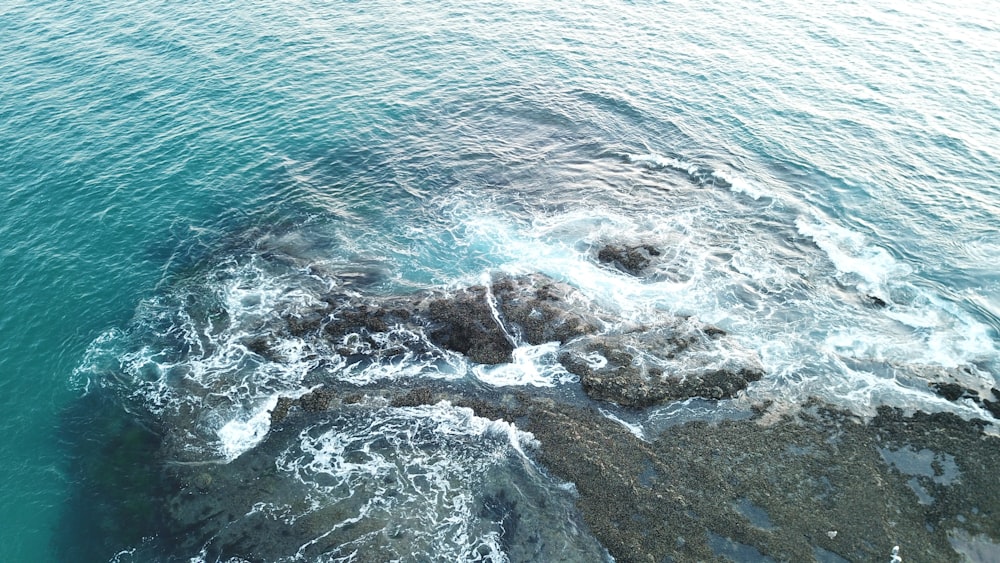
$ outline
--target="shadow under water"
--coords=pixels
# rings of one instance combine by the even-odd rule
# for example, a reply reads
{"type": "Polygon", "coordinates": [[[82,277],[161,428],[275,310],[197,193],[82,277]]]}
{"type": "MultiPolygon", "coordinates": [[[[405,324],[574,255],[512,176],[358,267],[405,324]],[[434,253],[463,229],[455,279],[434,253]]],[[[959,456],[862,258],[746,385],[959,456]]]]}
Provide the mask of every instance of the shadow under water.
{"type": "Polygon", "coordinates": [[[164,501],[175,485],[165,480],[162,471],[162,435],[135,415],[124,410],[118,400],[106,391],[96,391],[85,395],[70,405],[61,417],[60,439],[68,451],[68,471],[72,494],[66,501],[57,532],[54,536],[54,549],[59,561],[109,561],[119,552],[161,536],[166,530],[164,501]]]}

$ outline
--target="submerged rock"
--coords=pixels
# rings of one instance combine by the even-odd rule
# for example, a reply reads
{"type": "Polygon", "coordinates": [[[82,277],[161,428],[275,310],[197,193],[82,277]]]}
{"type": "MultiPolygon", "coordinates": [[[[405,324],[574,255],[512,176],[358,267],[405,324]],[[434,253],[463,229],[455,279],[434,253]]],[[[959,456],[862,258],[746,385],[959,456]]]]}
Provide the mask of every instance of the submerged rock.
{"type": "Polygon", "coordinates": [[[569,371],[579,376],[584,390],[591,398],[608,401],[631,407],[644,407],[668,401],[697,397],[712,399],[730,398],[763,376],[763,369],[752,354],[744,350],[721,330],[686,319],[674,324],[629,332],[581,338],[566,346],[559,354],[559,361],[569,371]]]}
{"type": "Polygon", "coordinates": [[[433,560],[596,561],[604,560],[601,546],[586,530],[569,494],[524,461],[519,444],[530,447],[529,437],[518,438],[514,429],[494,431],[490,422],[472,418],[468,410],[445,403],[430,404],[431,396],[445,391],[421,387],[399,395],[389,386],[372,389],[372,396],[349,404],[333,401],[326,410],[292,409],[260,445],[229,463],[209,467],[187,464],[166,465],[162,475],[178,485],[162,509],[166,522],[146,555],[173,554],[177,560],[202,552],[204,559],[266,561],[289,560],[433,560]]]}

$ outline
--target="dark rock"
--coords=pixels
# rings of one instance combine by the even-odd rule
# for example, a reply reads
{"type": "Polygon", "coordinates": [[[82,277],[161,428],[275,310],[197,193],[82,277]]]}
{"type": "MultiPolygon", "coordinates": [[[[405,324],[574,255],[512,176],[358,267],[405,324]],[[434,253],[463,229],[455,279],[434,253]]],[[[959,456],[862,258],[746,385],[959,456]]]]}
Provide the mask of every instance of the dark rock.
{"type": "Polygon", "coordinates": [[[967,391],[964,387],[955,383],[943,383],[938,382],[930,384],[937,394],[951,401],[955,401],[966,395],[967,391]]]}
{"type": "MultiPolygon", "coordinates": [[[[992,388],[990,392],[992,400],[981,396],[980,393],[952,381],[941,382],[935,381],[928,384],[939,395],[950,401],[957,401],[961,399],[969,399],[986,409],[994,418],[1000,419],[1000,390],[992,388]]],[[[966,371],[961,369],[956,371],[940,370],[934,373],[940,377],[953,378],[955,373],[963,374],[970,374],[966,367],[966,371]]]]}
{"type": "Polygon", "coordinates": [[[511,361],[514,344],[504,328],[494,314],[489,301],[492,297],[484,286],[474,286],[445,297],[431,299],[426,305],[426,310],[431,322],[428,334],[432,342],[446,349],[461,353],[474,362],[485,364],[497,364],[511,361]]]}
{"type": "Polygon", "coordinates": [[[514,422],[528,414],[528,409],[525,405],[529,399],[525,393],[516,395],[504,394],[498,394],[488,398],[479,396],[473,397],[459,397],[452,399],[456,406],[471,408],[477,416],[491,420],[503,420],[507,422],[514,422]]]}
{"type": "Polygon", "coordinates": [[[622,271],[635,276],[640,276],[651,263],[654,258],[662,254],[660,250],[653,246],[647,244],[635,245],[607,244],[598,251],[598,259],[601,263],[612,264],[622,271]]]}
{"type": "MultiPolygon", "coordinates": [[[[883,560],[895,544],[930,561],[959,561],[949,539],[958,531],[975,537],[1000,539],[1000,494],[994,470],[1000,465],[999,439],[985,433],[983,421],[966,421],[950,414],[907,413],[882,406],[870,421],[814,402],[793,411],[773,411],[759,404],[752,419],[679,423],[645,441],[592,406],[565,403],[526,392],[504,392],[438,382],[403,392],[390,383],[365,389],[380,399],[333,402],[333,395],[349,395],[335,382],[296,401],[302,407],[286,418],[287,431],[270,434],[261,444],[227,464],[165,462],[156,437],[115,423],[103,455],[129,454],[111,467],[99,463],[88,469],[107,486],[115,512],[87,512],[105,533],[130,540],[141,560],[178,560],[203,551],[208,559],[282,560],[308,544],[307,559],[320,559],[351,540],[372,549],[409,547],[405,528],[385,528],[385,521],[342,525],[357,516],[361,501],[349,495],[316,506],[304,496],[300,481],[276,464],[301,438],[300,431],[321,422],[370,421],[395,394],[401,406],[441,400],[473,408],[477,415],[513,421],[533,435],[539,446],[525,451],[547,474],[574,485],[576,505],[586,525],[578,528],[581,534],[593,533],[618,562],[720,560],[719,542],[736,542],[762,557],[780,561],[808,561],[825,552],[850,561],[883,560]],[[157,515],[133,534],[120,530],[141,514],[157,515]],[[324,397],[332,412],[315,410],[324,397]],[[137,462],[146,470],[133,476],[137,462]],[[376,538],[370,545],[357,538],[376,538]]],[[[551,502],[520,489],[540,477],[534,465],[517,463],[512,466],[531,467],[530,479],[512,482],[507,464],[484,476],[474,494],[479,518],[499,525],[493,529],[511,561],[553,560],[560,547],[538,539],[540,510],[531,503],[551,502]]],[[[99,554],[118,552],[122,546],[108,542],[99,554]]],[[[363,460],[367,452],[353,450],[363,460]]]]}
{"type": "MultiPolygon", "coordinates": [[[[343,296],[339,297],[328,296],[325,307],[319,312],[306,313],[288,320],[290,327],[294,324],[297,330],[309,325],[312,336],[323,339],[333,347],[333,351],[351,361],[380,361],[389,360],[410,352],[425,354],[429,352],[429,346],[420,335],[421,325],[413,319],[412,310],[417,307],[418,298],[401,297],[378,299],[343,296]],[[321,311],[322,321],[314,320],[321,311]],[[303,319],[312,319],[307,325],[303,319]]],[[[297,332],[291,328],[289,332],[297,332]]]]}
{"type": "MultiPolygon", "coordinates": [[[[405,507],[427,502],[426,510],[446,512],[455,508],[438,505],[432,495],[425,498],[426,487],[438,487],[404,466],[374,472],[332,476],[302,463],[302,456],[324,456],[302,446],[303,432],[320,425],[326,430],[345,431],[344,455],[349,465],[384,456],[391,462],[399,452],[407,456],[408,448],[395,440],[412,441],[420,448],[411,454],[429,456],[428,464],[446,452],[436,448],[461,447],[465,438],[434,437],[433,424],[424,427],[427,431],[408,436],[360,434],[387,411],[381,399],[348,406],[340,404],[323,413],[298,412],[285,421],[288,431],[270,434],[258,446],[225,465],[172,464],[158,467],[186,486],[172,492],[159,511],[168,521],[150,543],[141,544],[133,554],[137,560],[187,560],[191,554],[204,553],[209,560],[277,561],[289,559],[322,560],[363,552],[358,561],[381,561],[405,559],[434,560],[429,536],[436,536],[447,548],[454,539],[441,536],[448,531],[429,527],[421,520],[396,511],[396,500],[405,507]],[[286,466],[290,450],[298,470],[290,472],[286,466]],[[321,486],[304,486],[298,472],[307,480],[321,486]],[[211,470],[210,482],[201,476],[211,470]],[[366,508],[376,503],[381,505],[373,511],[366,508]],[[398,484],[392,475],[403,475],[398,484]],[[339,483],[352,483],[354,490],[339,483]]],[[[470,483],[459,471],[454,487],[471,493],[471,534],[494,533],[511,561],[598,561],[603,550],[586,531],[568,495],[543,497],[537,468],[514,456],[511,463],[484,463],[470,483]],[[557,516],[572,534],[549,535],[544,526],[557,516]]],[[[469,436],[471,451],[478,451],[475,436],[469,436]]],[[[392,393],[392,386],[373,389],[377,393],[392,393]]],[[[489,561],[489,550],[478,554],[489,561]]]]}
{"type": "Polygon", "coordinates": [[[211,474],[207,472],[203,472],[195,476],[193,484],[200,491],[204,492],[209,490],[213,482],[213,478],[211,474]]]}
{"type": "Polygon", "coordinates": [[[980,425],[946,414],[906,416],[898,410],[884,408],[868,423],[821,405],[809,405],[797,414],[779,416],[766,423],[759,419],[720,422],[716,425],[696,422],[673,426],[651,442],[641,441],[623,427],[591,409],[548,403],[529,402],[526,428],[541,444],[537,459],[556,476],[576,484],[578,504],[590,529],[618,561],[719,560],[710,537],[719,537],[748,546],[760,554],[781,561],[814,560],[814,550],[823,549],[847,560],[876,560],[884,558],[896,544],[904,547],[903,553],[920,554],[934,561],[958,561],[948,539],[955,527],[996,539],[1000,536],[1000,495],[993,472],[1000,460],[997,438],[984,435],[980,425]],[[920,454],[936,462],[907,474],[885,460],[883,450],[920,454]],[[767,529],[758,528],[739,507],[749,504],[770,523],[767,529]],[[930,505],[921,504],[913,486],[929,491],[934,500],[930,505]],[[948,470],[958,475],[946,480],[948,470]]]}
{"type": "Polygon", "coordinates": [[[1000,390],[993,388],[991,390],[994,400],[983,399],[982,402],[983,406],[992,414],[994,418],[1000,419],[1000,390]]]}
{"type": "Polygon", "coordinates": [[[434,394],[429,388],[423,387],[412,389],[404,395],[399,395],[393,398],[390,404],[394,407],[412,407],[424,405],[434,404],[434,394]]]}
{"type": "Polygon", "coordinates": [[[516,278],[504,277],[494,282],[493,291],[505,321],[513,326],[515,331],[529,344],[536,345],[557,341],[563,343],[580,336],[597,332],[604,323],[590,312],[588,302],[579,292],[570,286],[540,275],[535,274],[516,278]]]}
{"type": "Polygon", "coordinates": [[[273,351],[273,344],[268,338],[262,337],[253,337],[244,341],[244,344],[249,351],[262,357],[269,360],[274,360],[280,356],[273,351]]]}
{"type": "Polygon", "coordinates": [[[272,427],[276,425],[286,418],[291,407],[295,404],[295,400],[287,397],[280,397],[278,400],[276,405],[270,413],[270,424],[272,427]]]}
{"type": "Polygon", "coordinates": [[[867,303],[876,308],[884,308],[888,306],[888,303],[884,300],[876,295],[866,294],[864,297],[867,303]]]}
{"type": "Polygon", "coordinates": [[[675,324],[621,334],[600,335],[578,339],[565,347],[559,356],[559,361],[569,371],[579,376],[584,390],[591,398],[614,402],[624,406],[644,407],[668,401],[697,397],[720,399],[732,397],[751,382],[761,379],[764,371],[754,356],[723,336],[724,332],[709,325],[701,325],[689,319],[675,324]]]}
{"type": "Polygon", "coordinates": [[[322,328],[322,324],[325,317],[330,311],[332,307],[328,307],[318,310],[302,312],[298,315],[290,316],[286,319],[288,326],[289,333],[295,336],[301,337],[307,334],[318,332],[322,328]]]}
{"type": "Polygon", "coordinates": [[[389,329],[389,324],[395,320],[390,312],[380,307],[367,304],[344,307],[336,310],[324,329],[328,334],[339,335],[350,332],[356,332],[363,329],[373,332],[384,332],[389,329]]]}
{"type": "MultiPolygon", "coordinates": [[[[383,361],[406,353],[441,354],[430,343],[438,347],[465,355],[471,361],[484,364],[497,364],[511,361],[513,349],[519,344],[564,343],[579,336],[597,332],[605,323],[590,311],[589,303],[576,289],[540,274],[513,276],[498,274],[486,285],[478,285],[449,292],[435,292],[396,297],[362,299],[356,296],[328,294],[317,309],[296,312],[285,319],[288,333],[298,337],[319,337],[332,345],[335,352],[354,361],[383,361]]],[[[266,339],[256,338],[246,344],[252,351],[270,359],[278,359],[266,339]]]]}
{"type": "Polygon", "coordinates": [[[308,412],[319,412],[327,410],[336,395],[334,391],[323,388],[319,388],[300,397],[296,402],[302,409],[308,412]]]}
{"type": "Polygon", "coordinates": [[[425,306],[431,321],[429,336],[437,344],[447,349],[461,353],[479,363],[493,364],[511,361],[513,348],[520,341],[534,345],[550,342],[564,343],[574,338],[598,331],[604,323],[589,310],[586,299],[572,287],[539,274],[517,276],[498,275],[488,286],[475,286],[461,290],[454,294],[429,300],[425,306]]]}

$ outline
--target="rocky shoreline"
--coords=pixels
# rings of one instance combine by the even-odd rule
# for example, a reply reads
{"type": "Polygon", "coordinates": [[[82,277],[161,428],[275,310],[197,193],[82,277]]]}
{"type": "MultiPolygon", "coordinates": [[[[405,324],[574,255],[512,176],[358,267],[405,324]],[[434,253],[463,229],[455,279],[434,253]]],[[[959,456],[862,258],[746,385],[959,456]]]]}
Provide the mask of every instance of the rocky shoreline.
{"type": "MultiPolygon", "coordinates": [[[[625,406],[643,407],[694,397],[729,399],[765,374],[757,359],[720,329],[692,318],[663,315],[659,323],[637,325],[603,311],[572,287],[540,274],[513,276],[497,273],[488,284],[470,286],[450,293],[437,292],[376,300],[348,295],[327,295],[324,309],[301,312],[272,333],[277,336],[284,332],[330,341],[337,353],[351,360],[384,361],[407,353],[438,354],[418,338],[398,336],[426,334],[428,341],[441,349],[459,353],[476,364],[494,365],[511,362],[515,347],[559,343],[558,360],[567,371],[580,377],[585,392],[596,400],[609,401],[625,406]]],[[[262,338],[246,343],[252,351],[270,358],[277,357],[270,342],[262,338]]]]}
{"type": "MultiPolygon", "coordinates": [[[[153,422],[149,427],[117,426],[105,429],[105,441],[121,441],[123,431],[141,445],[119,451],[117,456],[142,456],[143,480],[123,495],[147,499],[137,510],[156,513],[125,542],[153,536],[152,553],[168,544],[179,554],[202,553],[212,560],[267,561],[290,557],[316,558],[340,543],[368,537],[387,550],[406,540],[387,530],[341,527],[349,512],[335,506],[307,511],[300,518],[255,512],[263,499],[290,506],[303,503],[276,469],[276,459],[316,421],[362,418],[377,412],[440,405],[470,409],[478,418],[503,421],[531,434],[535,443],[526,453],[542,472],[573,487],[572,508],[560,524],[535,521],[515,491],[485,480],[478,513],[501,529],[501,542],[510,560],[599,560],[609,556],[624,562],[735,560],[832,562],[887,559],[894,545],[915,560],[959,561],[981,549],[1000,550],[1000,491],[993,476],[1000,465],[1000,442],[986,421],[967,421],[950,414],[905,413],[886,407],[868,421],[816,401],[792,409],[770,404],[752,405],[743,419],[675,424],[654,435],[639,435],[601,411],[602,405],[636,412],[695,397],[718,402],[740,396],[745,388],[766,375],[757,358],[721,329],[688,317],[667,316],[640,326],[602,310],[574,288],[539,274],[496,274],[480,284],[455,290],[382,297],[347,291],[324,296],[319,306],[294,312],[243,343],[248,351],[274,363],[283,360],[278,338],[286,335],[317,342],[349,363],[391,363],[405,357],[441,358],[457,352],[473,363],[490,366],[511,362],[518,347],[555,343],[558,364],[579,378],[578,392],[545,392],[442,380],[385,380],[364,385],[338,380],[336,370],[317,370],[310,393],[281,397],[270,413],[270,431],[258,445],[227,464],[187,460],[176,428],[153,422]],[[576,542],[569,550],[544,532],[554,526],[576,542]]],[[[640,277],[662,253],[652,246],[608,245],[595,251],[597,262],[640,277]]],[[[76,470],[100,493],[125,502],[107,489],[108,466],[83,463],[76,470]]],[[[947,382],[934,388],[950,401],[975,396],[975,392],[947,382]]],[[[107,521],[136,520],[127,507],[103,507],[107,521]]],[[[380,560],[377,549],[354,560],[380,560]]]]}
{"type": "MultiPolygon", "coordinates": [[[[227,465],[171,463],[159,451],[156,503],[166,521],[158,523],[160,536],[182,554],[204,549],[221,560],[266,561],[286,557],[346,515],[333,510],[315,512],[291,523],[262,513],[258,518],[243,517],[263,500],[285,502],[298,498],[292,484],[275,470],[275,456],[306,427],[320,419],[361,412],[447,403],[472,409],[478,417],[512,422],[538,440],[529,455],[554,478],[574,484],[579,529],[589,531],[616,561],[856,561],[885,559],[895,544],[914,560],[954,561],[975,560],[977,542],[995,550],[1000,532],[1000,493],[995,485],[995,469],[1000,463],[1000,440],[983,432],[985,424],[946,414],[905,413],[885,407],[868,422],[816,402],[788,414],[763,405],[750,418],[717,423],[691,422],[673,426],[647,441],[591,406],[578,406],[524,392],[474,391],[446,384],[405,389],[371,388],[320,389],[285,403],[275,412],[271,431],[263,443],[227,465]]],[[[508,537],[510,561],[603,559],[596,545],[567,559],[555,545],[532,541],[527,508],[522,525],[508,537]]],[[[482,498],[484,510],[508,489],[500,486],[482,498]]],[[[509,501],[502,517],[518,520],[520,505],[509,501]]],[[[314,558],[339,541],[336,535],[309,553],[314,558]]],[[[342,538],[353,539],[361,532],[354,530],[342,538]]]]}

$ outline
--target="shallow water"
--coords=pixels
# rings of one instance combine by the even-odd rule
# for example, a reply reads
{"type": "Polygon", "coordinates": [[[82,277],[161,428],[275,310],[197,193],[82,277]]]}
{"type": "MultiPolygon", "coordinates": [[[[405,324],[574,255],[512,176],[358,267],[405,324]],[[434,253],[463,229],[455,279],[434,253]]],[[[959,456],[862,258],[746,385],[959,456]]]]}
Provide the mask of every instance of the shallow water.
{"type": "MultiPolygon", "coordinates": [[[[339,365],[301,339],[281,342],[281,361],[260,358],[245,343],[282,313],[307,307],[330,289],[381,296],[476,283],[491,271],[541,272],[575,287],[596,304],[636,323],[672,314],[692,315],[726,330],[759,358],[768,374],[735,405],[690,403],[623,418],[649,432],[679,420],[738,414],[752,401],[797,404],[810,395],[869,416],[881,405],[990,418],[973,400],[947,401],[927,385],[949,381],[986,394],[1000,376],[1000,239],[995,228],[1000,217],[1000,112],[996,99],[999,20],[987,3],[860,4],[723,3],[587,2],[572,7],[517,3],[317,4],[14,2],[0,14],[0,189],[0,286],[5,288],[0,325],[0,367],[4,406],[0,500],[1,560],[57,560],[61,519],[78,485],[69,463],[87,437],[64,429],[81,395],[109,392],[99,410],[188,426],[189,459],[233,459],[261,442],[277,394],[303,394],[318,367],[354,382],[435,380],[529,389],[548,385],[571,393],[576,382],[544,347],[520,347],[514,366],[487,369],[445,352],[387,365],[339,365]],[[598,265],[592,255],[608,241],[653,244],[665,252],[644,280],[598,265]]],[[[561,484],[542,480],[535,484],[558,495],[561,484]]],[[[397,334],[403,342],[421,341],[422,335],[397,334]]]]}

